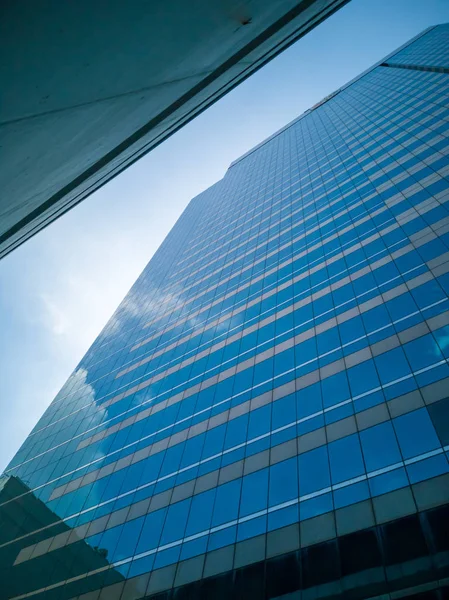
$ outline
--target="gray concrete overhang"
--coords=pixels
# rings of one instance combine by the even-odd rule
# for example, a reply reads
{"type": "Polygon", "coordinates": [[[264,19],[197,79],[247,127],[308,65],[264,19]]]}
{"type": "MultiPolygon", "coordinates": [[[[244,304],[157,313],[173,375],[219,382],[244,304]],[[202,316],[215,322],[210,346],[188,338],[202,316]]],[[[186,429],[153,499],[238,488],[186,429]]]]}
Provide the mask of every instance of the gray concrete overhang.
{"type": "Polygon", "coordinates": [[[0,257],[5,255],[79,202],[153,148],[349,0],[342,0],[111,0],[5,0],[2,5],[0,24],[0,107],[0,257]]]}

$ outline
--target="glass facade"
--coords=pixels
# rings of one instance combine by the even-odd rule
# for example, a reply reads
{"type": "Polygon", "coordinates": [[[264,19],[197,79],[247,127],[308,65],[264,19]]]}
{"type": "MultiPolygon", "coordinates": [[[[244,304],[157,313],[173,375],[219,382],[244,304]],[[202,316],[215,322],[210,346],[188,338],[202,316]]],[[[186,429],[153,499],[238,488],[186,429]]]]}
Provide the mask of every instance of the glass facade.
{"type": "Polygon", "coordinates": [[[449,25],[431,28],[232,164],[222,180],[192,200],[152,260],[9,465],[0,489],[0,598],[62,600],[205,598],[445,598],[444,581],[449,573],[449,25]]]}

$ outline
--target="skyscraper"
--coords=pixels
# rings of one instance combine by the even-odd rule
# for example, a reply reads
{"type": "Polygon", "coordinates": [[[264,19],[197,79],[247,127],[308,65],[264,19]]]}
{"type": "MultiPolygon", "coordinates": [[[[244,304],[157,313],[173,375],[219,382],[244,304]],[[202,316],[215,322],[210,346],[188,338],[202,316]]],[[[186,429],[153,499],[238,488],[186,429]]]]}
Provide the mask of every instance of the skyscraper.
{"type": "Polygon", "coordinates": [[[1,598],[56,600],[230,598],[248,599],[289,598],[446,598],[449,569],[449,159],[449,25],[429,29],[233,163],[222,180],[194,199],[5,471],[13,478],[0,495],[0,515],[7,515],[8,527],[0,528],[1,598]],[[47,506],[41,526],[27,516],[27,506],[47,506]],[[89,559],[70,562],[78,545],[89,559]]]}

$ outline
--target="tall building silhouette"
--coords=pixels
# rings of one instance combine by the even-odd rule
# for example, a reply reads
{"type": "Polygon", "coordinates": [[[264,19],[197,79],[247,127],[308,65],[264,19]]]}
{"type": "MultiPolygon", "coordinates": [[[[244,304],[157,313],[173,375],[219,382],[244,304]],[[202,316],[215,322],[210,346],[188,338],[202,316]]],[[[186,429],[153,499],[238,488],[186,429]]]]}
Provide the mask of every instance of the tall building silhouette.
{"type": "Polygon", "coordinates": [[[390,598],[446,599],[449,568],[449,25],[428,29],[233,163],[222,180],[192,200],[147,267],[11,462],[5,474],[22,480],[27,487],[0,499],[0,511],[25,504],[31,493],[56,518],[12,531],[0,545],[3,598],[47,600],[234,598],[243,599],[390,598]],[[73,542],[93,550],[96,561],[58,576],[57,567],[73,542]]]}

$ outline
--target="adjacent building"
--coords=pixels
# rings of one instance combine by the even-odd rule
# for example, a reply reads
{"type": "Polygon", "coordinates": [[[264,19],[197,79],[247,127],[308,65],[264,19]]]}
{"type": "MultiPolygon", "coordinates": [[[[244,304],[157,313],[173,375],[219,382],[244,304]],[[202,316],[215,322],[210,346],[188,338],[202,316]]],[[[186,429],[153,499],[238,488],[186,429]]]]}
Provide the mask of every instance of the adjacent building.
{"type": "Polygon", "coordinates": [[[215,599],[415,598],[441,600],[448,597],[449,540],[449,25],[440,25],[427,30],[232,164],[223,179],[193,199],[147,267],[11,462],[6,474],[24,483],[0,502],[0,514],[28,504],[30,495],[54,516],[50,521],[5,530],[0,546],[0,597],[10,599],[60,600],[215,599]],[[94,562],[75,560],[72,573],[58,567],[74,543],[94,562]]]}
{"type": "Polygon", "coordinates": [[[156,146],[242,81],[345,4],[349,0],[197,0],[187,3],[183,0],[117,2],[82,0],[71,2],[22,0],[2,3],[0,54],[9,58],[0,62],[1,101],[0,136],[1,140],[0,259],[88,196],[156,146]]]}

